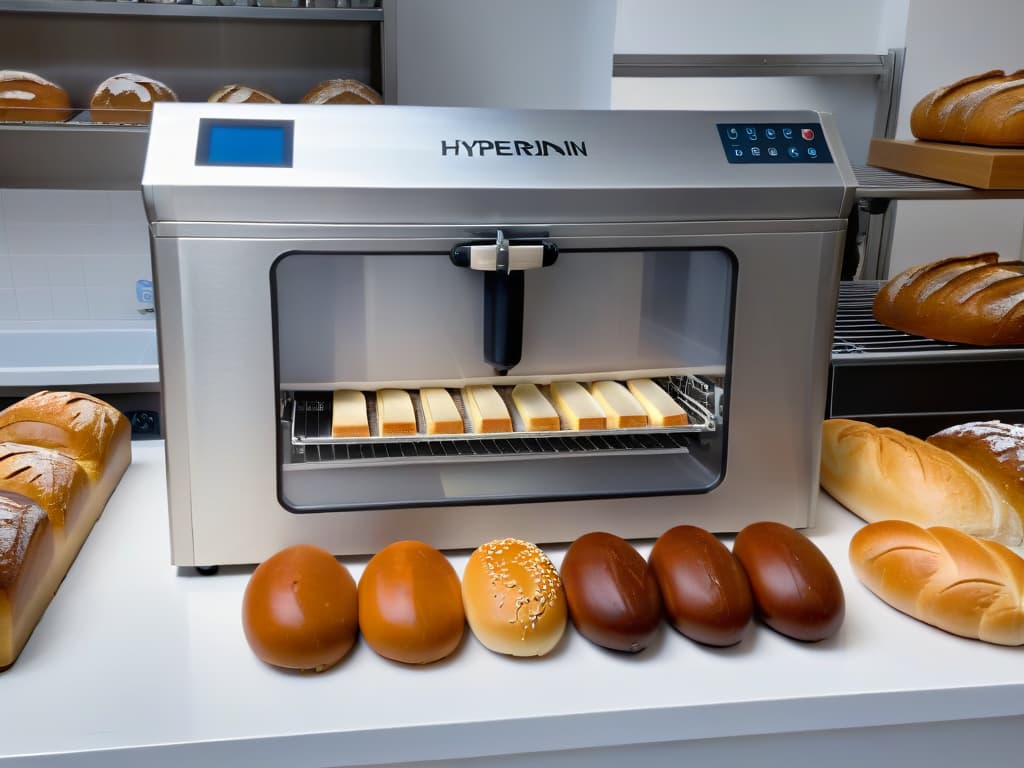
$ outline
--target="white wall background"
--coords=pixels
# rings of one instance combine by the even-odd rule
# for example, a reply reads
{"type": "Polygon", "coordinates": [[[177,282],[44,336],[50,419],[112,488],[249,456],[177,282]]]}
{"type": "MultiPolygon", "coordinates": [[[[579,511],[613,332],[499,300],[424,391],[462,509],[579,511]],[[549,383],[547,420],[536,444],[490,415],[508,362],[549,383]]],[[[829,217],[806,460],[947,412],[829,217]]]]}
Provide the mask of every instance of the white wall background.
{"type": "MultiPolygon", "coordinates": [[[[957,0],[911,0],[907,29],[907,52],[897,138],[910,138],[909,117],[914,105],[931,90],[969,75],[992,69],[1016,70],[1024,67],[1024,43],[1020,32],[1024,29],[1024,4],[1018,0],[978,0],[968,3],[957,0]]],[[[1024,223],[1024,201],[986,201],[912,202],[898,202],[890,275],[910,266],[944,257],[996,249],[1005,259],[1020,258],[1024,223]]]]}

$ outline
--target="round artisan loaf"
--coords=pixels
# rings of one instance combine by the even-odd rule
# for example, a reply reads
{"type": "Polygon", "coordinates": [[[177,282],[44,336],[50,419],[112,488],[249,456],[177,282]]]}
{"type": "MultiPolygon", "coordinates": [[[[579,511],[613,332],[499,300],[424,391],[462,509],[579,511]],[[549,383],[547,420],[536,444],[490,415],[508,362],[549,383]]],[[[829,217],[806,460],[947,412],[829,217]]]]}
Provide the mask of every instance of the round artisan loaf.
{"type": "Polygon", "coordinates": [[[67,92],[58,85],[35,74],[21,71],[4,70],[0,72],[0,121],[9,122],[35,121],[48,122],[62,122],[68,120],[73,113],[67,92]]]}
{"type": "Polygon", "coordinates": [[[950,452],[894,429],[878,428],[868,423],[842,419],[829,419],[823,425],[820,481],[823,488],[840,503],[867,522],[895,519],[926,526],[935,525],[953,527],[966,533],[1013,546],[1024,541],[1024,529],[1020,515],[1004,496],[975,469],[950,452]]]}
{"type": "Polygon", "coordinates": [[[989,252],[966,256],[953,257],[909,268],[887,282],[877,293],[873,305],[874,318],[886,326],[932,339],[985,346],[1024,344],[1024,261],[1000,261],[997,253],[989,252]]]}
{"type": "Polygon", "coordinates": [[[906,521],[881,521],[862,528],[851,539],[849,557],[853,570],[868,589],[897,610],[951,633],[992,643],[1015,646],[1024,644],[1024,560],[1007,548],[995,542],[979,540],[954,529],[943,527],[922,528],[906,521]]]}
{"type": "Polygon", "coordinates": [[[208,102],[213,103],[280,103],[278,99],[263,91],[239,84],[230,84],[222,87],[209,96],[208,102]]]}
{"type": "Polygon", "coordinates": [[[486,647],[495,652],[515,656],[541,656],[552,650],[562,637],[567,621],[567,603],[559,574],[547,556],[536,545],[516,539],[507,538],[487,542],[472,553],[464,571],[462,582],[463,601],[467,620],[475,636],[486,647]]]}
{"type": "Polygon", "coordinates": [[[98,86],[90,102],[90,114],[93,122],[110,123],[148,124],[151,119],[151,114],[154,102],[161,101],[177,101],[177,95],[165,84],[142,75],[131,73],[122,73],[109,78],[98,86]]]}
{"type": "Polygon", "coordinates": [[[308,104],[382,104],[383,100],[378,92],[360,81],[352,79],[330,79],[319,83],[307,92],[301,99],[301,103],[308,104]]]}
{"type": "Polygon", "coordinates": [[[914,108],[911,115],[911,131],[918,139],[995,146],[1024,146],[1024,70],[1007,75],[1001,70],[993,70],[965,78],[950,85],[940,87],[925,96],[914,108]]]}

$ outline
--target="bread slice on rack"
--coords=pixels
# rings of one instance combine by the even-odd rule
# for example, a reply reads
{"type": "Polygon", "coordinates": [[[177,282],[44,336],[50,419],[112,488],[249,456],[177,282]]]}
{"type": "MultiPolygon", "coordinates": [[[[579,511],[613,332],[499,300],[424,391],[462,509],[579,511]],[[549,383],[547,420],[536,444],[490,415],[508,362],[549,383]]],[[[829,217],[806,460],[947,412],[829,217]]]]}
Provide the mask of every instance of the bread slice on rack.
{"type": "Polygon", "coordinates": [[[897,430],[877,427],[868,423],[842,419],[831,419],[824,422],[822,441],[820,482],[823,488],[841,504],[867,522],[897,519],[925,526],[946,526],[1014,547],[1024,541],[1024,528],[1020,514],[1003,493],[975,469],[950,452],[897,430]]]}
{"type": "Polygon", "coordinates": [[[901,331],[937,340],[985,346],[1024,344],[1024,261],[1000,261],[997,253],[990,252],[949,258],[909,268],[884,284],[875,296],[872,315],[882,324],[901,331]]]}
{"type": "Polygon", "coordinates": [[[512,398],[526,431],[530,432],[545,431],[559,431],[561,426],[559,415],[553,406],[534,383],[524,383],[516,384],[512,391],[512,398]]]}
{"type": "Polygon", "coordinates": [[[572,381],[557,381],[551,383],[550,390],[552,401],[561,419],[562,428],[570,430],[602,430],[607,428],[607,416],[599,403],[580,383],[572,381]]]}
{"type": "Polygon", "coordinates": [[[849,557],[853,570],[864,585],[892,607],[917,619],[957,635],[1008,646],[1024,645],[1024,559],[1000,544],[975,538],[952,528],[937,526],[926,529],[908,522],[891,520],[873,523],[859,530],[851,539],[849,557]]]}
{"type": "Polygon", "coordinates": [[[124,416],[104,402],[85,394],[64,392],[40,392],[0,412],[0,440],[20,442],[0,442],[0,671],[14,663],[60,584],[131,460],[130,426],[124,416]]]}

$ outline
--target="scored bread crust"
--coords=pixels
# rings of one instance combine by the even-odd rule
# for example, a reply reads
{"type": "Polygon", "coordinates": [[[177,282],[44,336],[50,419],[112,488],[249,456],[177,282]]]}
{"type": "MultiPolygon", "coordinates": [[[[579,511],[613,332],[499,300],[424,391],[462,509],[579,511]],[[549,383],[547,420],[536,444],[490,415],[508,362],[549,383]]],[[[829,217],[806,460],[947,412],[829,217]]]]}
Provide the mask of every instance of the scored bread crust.
{"type": "Polygon", "coordinates": [[[222,87],[209,96],[208,103],[280,103],[278,99],[263,91],[239,84],[230,84],[222,87]]]}
{"type": "Polygon", "coordinates": [[[966,256],[953,257],[909,268],[884,284],[877,293],[873,305],[873,316],[878,322],[895,329],[932,339],[983,346],[1024,344],[1024,261],[998,261],[998,253],[988,252],[966,256]]]}
{"type": "Polygon", "coordinates": [[[73,114],[68,93],[60,86],[33,73],[11,70],[0,71],[0,122],[63,122],[68,120],[73,114]]]}
{"type": "Polygon", "coordinates": [[[319,83],[308,91],[302,98],[300,103],[321,105],[326,104],[382,104],[383,100],[378,92],[366,84],[354,79],[330,79],[319,83]]]}
{"type": "Polygon", "coordinates": [[[110,77],[98,86],[90,102],[90,117],[93,122],[105,123],[149,124],[154,103],[158,101],[177,101],[177,97],[173,90],[165,84],[146,76],[133,73],[123,73],[110,77]]]}
{"type": "Polygon", "coordinates": [[[1024,526],[1018,512],[998,490],[973,468],[953,454],[927,442],[893,429],[876,427],[867,423],[842,419],[831,419],[824,422],[821,455],[821,485],[838,502],[867,522],[896,519],[926,526],[937,525],[952,527],[972,535],[1014,546],[1024,541],[1024,526]]]}
{"type": "Polygon", "coordinates": [[[992,70],[964,78],[952,84],[940,87],[928,94],[915,105],[911,115],[911,131],[917,139],[994,146],[1024,146],[1024,70],[1006,75],[1003,70],[992,70]]]}
{"type": "Polygon", "coordinates": [[[977,539],[952,528],[937,526],[926,529],[905,521],[890,520],[873,523],[859,530],[851,539],[849,557],[853,570],[864,585],[892,607],[917,619],[957,635],[1003,645],[1024,645],[1024,559],[1000,544],[977,539]]]}

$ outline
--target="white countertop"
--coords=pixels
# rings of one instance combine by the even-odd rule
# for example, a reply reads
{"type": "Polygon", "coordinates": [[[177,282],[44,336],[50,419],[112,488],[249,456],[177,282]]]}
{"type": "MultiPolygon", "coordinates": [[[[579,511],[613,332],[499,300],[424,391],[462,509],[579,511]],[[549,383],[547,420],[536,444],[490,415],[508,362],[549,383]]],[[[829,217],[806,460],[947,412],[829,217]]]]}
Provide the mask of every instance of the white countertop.
{"type": "MultiPolygon", "coordinates": [[[[635,657],[602,650],[569,628],[557,651],[541,659],[515,659],[491,654],[467,631],[462,647],[446,661],[418,669],[383,660],[363,642],[338,666],[320,675],[283,672],[263,664],[249,651],[240,625],[241,599],[251,568],[226,568],[211,578],[170,567],[162,442],[136,442],[134,460],[19,660],[0,677],[0,763],[25,761],[35,765],[233,765],[344,766],[491,756],[840,729],[1024,716],[1024,649],[992,646],[951,636],[897,613],[860,586],[847,563],[846,546],[859,521],[824,495],[812,538],[835,566],[847,595],[846,621],[836,637],[818,644],[800,644],[757,624],[740,645],[726,650],[699,646],[664,625],[654,645],[635,657]]],[[[366,559],[345,559],[357,580],[366,559]]],[[[461,573],[467,553],[449,555],[461,573]]],[[[565,548],[546,548],[557,566],[565,548]]]]}

